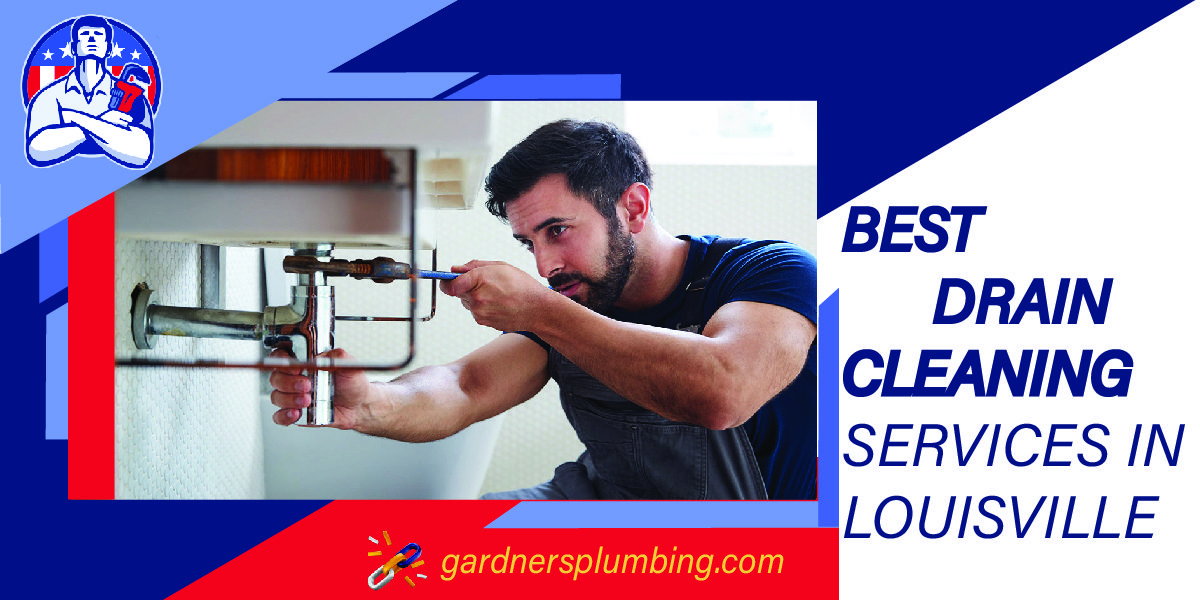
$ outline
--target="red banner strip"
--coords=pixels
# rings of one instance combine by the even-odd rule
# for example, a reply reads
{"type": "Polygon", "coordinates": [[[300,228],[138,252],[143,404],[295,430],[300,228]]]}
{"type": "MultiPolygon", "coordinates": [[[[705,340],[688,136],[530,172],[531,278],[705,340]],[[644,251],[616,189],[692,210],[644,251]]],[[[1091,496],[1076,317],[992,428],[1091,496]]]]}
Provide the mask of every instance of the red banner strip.
{"type": "Polygon", "coordinates": [[[114,384],[115,343],[112,322],[115,309],[114,282],[115,226],[115,196],[111,194],[69,217],[68,226],[68,295],[76,302],[69,302],[69,330],[76,333],[74,343],[68,343],[68,499],[113,499],[115,487],[115,417],[114,384]]]}
{"type": "Polygon", "coordinates": [[[255,595],[290,598],[389,598],[415,593],[432,598],[505,598],[532,594],[574,598],[653,597],[686,598],[798,597],[829,600],[838,596],[838,529],[831,528],[760,529],[489,529],[485,526],[513,506],[514,502],[475,501],[335,501],[173,595],[173,600],[255,595]],[[395,558],[398,552],[404,554],[391,580],[377,589],[370,587],[387,576],[376,572],[395,558]],[[409,544],[420,546],[420,556],[411,560],[416,551],[409,544]]]}

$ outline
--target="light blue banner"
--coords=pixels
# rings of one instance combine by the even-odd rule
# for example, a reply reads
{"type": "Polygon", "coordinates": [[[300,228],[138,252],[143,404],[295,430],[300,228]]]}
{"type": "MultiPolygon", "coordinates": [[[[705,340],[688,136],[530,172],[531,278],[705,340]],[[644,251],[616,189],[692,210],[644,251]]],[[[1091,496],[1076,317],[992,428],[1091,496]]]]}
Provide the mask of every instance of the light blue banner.
{"type": "Polygon", "coordinates": [[[45,437],[49,440],[67,440],[68,424],[68,385],[67,381],[68,363],[68,305],[65,304],[46,316],[46,424],[45,437]]]}
{"type": "Polygon", "coordinates": [[[39,234],[38,238],[39,250],[39,302],[43,302],[68,286],[68,220],[64,219],[39,234]]]}

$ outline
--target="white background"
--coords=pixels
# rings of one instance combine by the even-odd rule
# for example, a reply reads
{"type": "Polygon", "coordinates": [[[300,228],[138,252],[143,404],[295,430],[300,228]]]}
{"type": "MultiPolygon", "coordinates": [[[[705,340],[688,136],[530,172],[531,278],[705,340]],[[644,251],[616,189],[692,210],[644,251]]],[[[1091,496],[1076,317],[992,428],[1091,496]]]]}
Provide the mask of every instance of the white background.
{"type": "MultiPolygon", "coordinates": [[[[894,205],[987,205],[987,216],[975,217],[965,253],[840,253],[850,207],[846,206],[820,219],[821,299],[840,288],[840,363],[860,348],[904,351],[899,385],[909,385],[920,349],[981,349],[987,367],[993,349],[1061,349],[1127,350],[1135,362],[1128,398],[1101,398],[1091,390],[1077,399],[1062,388],[1057,397],[975,398],[967,388],[955,398],[854,398],[841,389],[841,451],[864,455],[846,440],[849,427],[864,422],[875,427],[876,464],[882,431],[890,423],[961,425],[973,435],[983,423],[1002,424],[1002,435],[1021,423],[1033,423],[1045,434],[1052,423],[1078,424],[1080,429],[1061,438],[1077,445],[1055,451],[1055,459],[1072,458],[1077,451],[1096,452],[1080,444],[1081,429],[1092,422],[1107,425],[1108,462],[1099,468],[987,465],[978,459],[963,469],[949,460],[939,469],[927,455],[919,467],[850,467],[842,460],[840,506],[843,529],[853,495],[860,498],[853,531],[869,533],[879,501],[894,494],[908,497],[918,514],[926,494],[943,519],[949,497],[981,496],[1019,497],[1024,518],[1040,496],[1078,496],[1073,532],[1092,531],[1100,496],[1109,496],[1104,531],[1122,531],[1133,495],[1160,496],[1160,501],[1140,507],[1156,517],[1140,521],[1134,530],[1153,532],[1153,539],[1061,539],[1065,505],[1060,505],[1053,538],[1045,539],[1046,506],[1025,540],[1014,535],[1011,509],[992,509],[1005,517],[1006,530],[998,539],[956,538],[958,520],[944,539],[926,540],[913,528],[900,539],[841,540],[841,588],[844,597],[1031,598],[1196,597],[1194,539],[1200,529],[1195,510],[1194,430],[1185,432],[1178,467],[1159,460],[1152,468],[1125,466],[1134,426],[1161,423],[1171,434],[1197,415],[1195,304],[1197,300],[1196,230],[1200,215],[1200,7],[1191,5],[1067,76],[851,202],[885,209],[894,205]],[[1115,279],[1105,324],[1043,325],[1028,317],[1021,325],[976,324],[931,325],[940,278],[961,277],[980,287],[985,277],[1009,278],[1016,284],[1018,299],[1031,279],[1088,278],[1097,290],[1104,277],[1115,279]]],[[[968,524],[992,531],[994,525],[974,511],[968,524]]],[[[1027,433],[1023,449],[1044,452],[1027,433]]],[[[890,458],[912,457],[912,445],[890,458]]]]}

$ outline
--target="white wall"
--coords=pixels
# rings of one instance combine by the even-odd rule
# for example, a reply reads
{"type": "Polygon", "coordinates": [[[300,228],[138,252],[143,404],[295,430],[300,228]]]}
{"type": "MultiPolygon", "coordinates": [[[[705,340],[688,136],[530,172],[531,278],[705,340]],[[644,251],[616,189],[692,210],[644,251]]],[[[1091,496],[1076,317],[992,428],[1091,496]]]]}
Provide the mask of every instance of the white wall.
{"type": "MultiPolygon", "coordinates": [[[[257,403],[258,371],[244,370],[125,367],[116,371],[116,499],[145,498],[242,499],[264,497],[263,449],[257,403]]],[[[199,245],[191,244],[118,240],[116,250],[116,352],[118,357],[167,358],[223,357],[229,360],[247,361],[259,358],[258,344],[244,341],[210,340],[161,336],[153,350],[135,350],[130,329],[131,293],[137,283],[146,282],[156,293],[160,304],[195,307],[200,305],[199,245]]],[[[260,268],[257,250],[232,248],[225,254],[230,285],[225,307],[234,310],[261,310],[258,281],[260,268]]]]}

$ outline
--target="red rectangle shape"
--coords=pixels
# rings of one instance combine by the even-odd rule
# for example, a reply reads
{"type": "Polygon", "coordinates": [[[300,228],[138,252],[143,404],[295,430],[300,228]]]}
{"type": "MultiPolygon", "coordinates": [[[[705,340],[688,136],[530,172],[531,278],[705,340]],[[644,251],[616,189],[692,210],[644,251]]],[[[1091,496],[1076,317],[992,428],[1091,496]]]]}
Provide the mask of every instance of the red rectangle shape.
{"type": "Polygon", "coordinates": [[[114,312],[115,196],[111,194],[70,216],[68,223],[68,295],[79,301],[69,303],[69,330],[78,334],[73,343],[68,343],[68,499],[113,499],[115,487],[115,419],[114,386],[115,339],[111,322],[114,312]]]}
{"type": "Polygon", "coordinates": [[[438,599],[540,596],[586,599],[635,598],[720,598],[797,597],[816,600],[838,598],[839,534],[837,528],[589,529],[491,529],[487,525],[517,503],[504,501],[334,501],[173,595],[171,600],[254,595],[292,598],[385,598],[411,592],[438,599]],[[386,583],[383,568],[399,553],[407,560],[386,583]],[[410,591],[405,575],[415,584],[410,591]],[[305,557],[319,557],[315,564],[305,557]]]}

